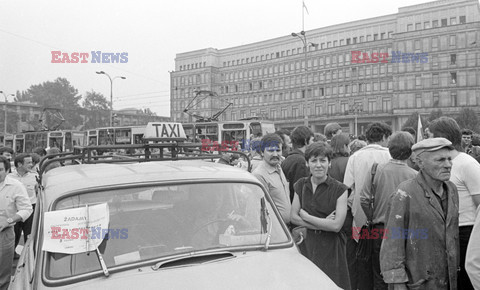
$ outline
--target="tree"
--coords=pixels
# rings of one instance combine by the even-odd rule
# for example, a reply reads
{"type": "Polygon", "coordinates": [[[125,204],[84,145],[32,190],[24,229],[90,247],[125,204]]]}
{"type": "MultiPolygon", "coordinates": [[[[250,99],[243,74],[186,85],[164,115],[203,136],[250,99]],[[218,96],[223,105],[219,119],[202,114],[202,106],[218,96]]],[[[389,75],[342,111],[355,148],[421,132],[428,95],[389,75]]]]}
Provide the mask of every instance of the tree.
{"type": "Polygon", "coordinates": [[[108,111],[110,108],[110,104],[104,96],[100,93],[98,93],[92,90],[92,91],[88,92],[85,94],[85,98],[83,102],[83,108],[87,109],[88,110],[101,110],[108,111]]]}
{"type": "MultiPolygon", "coordinates": [[[[417,130],[418,126],[418,119],[419,113],[417,112],[413,112],[409,117],[406,122],[402,125],[402,129],[406,127],[411,127],[415,130],[417,130]]],[[[425,127],[426,121],[425,117],[422,117],[421,115],[421,119],[422,123],[424,129],[425,127]]]]}
{"type": "Polygon", "coordinates": [[[443,111],[442,113],[441,109],[437,109],[439,110],[435,110],[430,113],[427,119],[428,124],[429,123],[434,120],[443,116],[443,111]]]}
{"type": "MultiPolygon", "coordinates": [[[[18,114],[11,109],[13,108],[7,108],[7,132],[10,134],[14,134],[19,131],[18,130],[17,126],[20,121],[20,118],[18,114]]],[[[4,114],[4,108],[2,105],[0,108],[0,131],[3,135],[4,125],[4,119],[5,121],[4,114]]]]}
{"type": "MultiPolygon", "coordinates": [[[[18,93],[17,92],[16,101],[29,101],[31,102],[47,108],[57,108],[61,109],[62,114],[66,121],[59,127],[62,129],[71,129],[82,124],[83,121],[80,115],[80,106],[78,102],[81,98],[81,95],[78,95],[78,90],[72,86],[66,78],[57,78],[54,82],[49,81],[36,85],[32,85],[26,92],[18,93]]],[[[47,126],[52,125],[47,123],[47,126]]]]}
{"type": "Polygon", "coordinates": [[[86,93],[85,98],[82,105],[83,105],[85,118],[84,129],[88,129],[100,127],[104,127],[109,125],[110,104],[107,100],[103,95],[92,90],[92,91],[86,93]]]}
{"type": "Polygon", "coordinates": [[[471,130],[475,132],[479,132],[479,120],[477,114],[473,109],[469,108],[463,108],[460,112],[459,116],[455,119],[457,122],[461,129],[466,128],[471,130]]]}

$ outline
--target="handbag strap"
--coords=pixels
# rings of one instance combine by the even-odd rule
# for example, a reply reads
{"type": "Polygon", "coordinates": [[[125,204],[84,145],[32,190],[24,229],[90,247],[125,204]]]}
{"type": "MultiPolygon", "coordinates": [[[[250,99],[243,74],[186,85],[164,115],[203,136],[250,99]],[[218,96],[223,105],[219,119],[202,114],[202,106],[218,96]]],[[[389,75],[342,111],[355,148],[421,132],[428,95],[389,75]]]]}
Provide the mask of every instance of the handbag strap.
{"type": "Polygon", "coordinates": [[[370,202],[369,207],[370,205],[370,215],[371,216],[367,217],[369,222],[371,223],[373,219],[374,204],[375,196],[375,189],[374,180],[376,173],[378,165],[378,163],[374,163],[372,166],[371,171],[371,178],[370,191],[371,195],[370,202]]]}

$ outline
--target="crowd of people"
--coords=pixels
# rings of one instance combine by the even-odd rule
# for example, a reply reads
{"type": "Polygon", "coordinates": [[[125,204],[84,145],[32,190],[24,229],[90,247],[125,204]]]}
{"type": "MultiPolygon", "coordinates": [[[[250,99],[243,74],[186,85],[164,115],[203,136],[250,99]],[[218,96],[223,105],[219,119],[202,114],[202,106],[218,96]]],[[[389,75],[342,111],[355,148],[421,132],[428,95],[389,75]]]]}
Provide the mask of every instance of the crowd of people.
{"type": "MultiPolygon", "coordinates": [[[[368,125],[364,136],[354,138],[342,132],[342,127],[335,123],[328,123],[323,134],[315,133],[307,126],[298,126],[291,132],[284,130],[265,135],[255,142],[254,153],[251,157],[252,172],[268,191],[288,229],[302,227],[306,229],[305,241],[299,245],[299,250],[343,289],[480,289],[480,139],[470,130],[460,128],[453,118],[441,117],[429,123],[422,141],[415,142],[418,132],[409,127],[395,133],[386,123],[375,122],[368,125]]],[[[39,162],[44,155],[59,152],[37,148],[30,154],[15,154],[11,148],[0,147],[0,289],[8,288],[14,254],[23,233],[25,241],[31,230],[36,201],[36,180],[39,162]]],[[[244,168],[249,167],[239,154],[228,154],[218,162],[244,168]]],[[[53,162],[48,169],[62,165],[58,162],[53,162]]]]}
{"type": "Polygon", "coordinates": [[[480,200],[480,148],[472,144],[473,131],[460,128],[453,118],[442,117],[430,123],[421,141],[415,143],[417,132],[410,127],[394,133],[389,125],[379,122],[368,124],[364,138],[350,138],[337,123],[328,124],[323,134],[315,134],[306,126],[296,127],[291,133],[285,130],[263,136],[256,149],[259,153],[253,173],[269,192],[283,219],[290,229],[306,227],[306,237],[298,249],[343,289],[480,289],[480,215],[478,211],[480,200]],[[371,246],[365,247],[367,238],[371,246]]]}
{"type": "MultiPolygon", "coordinates": [[[[40,147],[35,148],[32,153],[22,153],[15,155],[11,147],[0,147],[0,290],[7,289],[10,282],[13,260],[19,256],[15,250],[19,244],[22,234],[25,244],[30,233],[31,233],[33,222],[33,214],[37,200],[37,187],[38,167],[42,157],[48,154],[55,154],[60,152],[57,148],[53,147],[48,150],[40,147]]],[[[60,162],[53,162],[44,169],[46,171],[56,167],[61,166],[60,162]]]]}

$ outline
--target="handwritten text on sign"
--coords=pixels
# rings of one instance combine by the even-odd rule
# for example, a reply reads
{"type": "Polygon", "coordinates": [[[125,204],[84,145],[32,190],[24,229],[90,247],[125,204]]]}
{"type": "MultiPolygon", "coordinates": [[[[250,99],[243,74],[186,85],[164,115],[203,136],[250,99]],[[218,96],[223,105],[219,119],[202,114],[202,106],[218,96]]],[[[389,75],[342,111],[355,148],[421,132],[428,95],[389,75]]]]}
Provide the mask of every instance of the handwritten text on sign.
{"type": "Polygon", "coordinates": [[[109,221],[109,209],[107,203],[100,204],[88,207],[88,214],[85,207],[56,211],[46,212],[43,227],[43,245],[42,250],[50,252],[72,254],[86,252],[95,250],[101,243],[103,239],[92,239],[89,229],[94,228],[108,229],[109,221]]]}

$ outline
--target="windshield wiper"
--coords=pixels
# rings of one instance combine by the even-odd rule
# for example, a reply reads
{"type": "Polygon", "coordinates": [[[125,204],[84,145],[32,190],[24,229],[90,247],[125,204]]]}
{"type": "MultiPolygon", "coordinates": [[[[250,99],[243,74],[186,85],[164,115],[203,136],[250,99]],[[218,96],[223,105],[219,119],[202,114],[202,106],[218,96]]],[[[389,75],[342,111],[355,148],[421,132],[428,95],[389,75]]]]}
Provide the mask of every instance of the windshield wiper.
{"type": "Polygon", "coordinates": [[[182,266],[188,264],[204,264],[212,262],[216,262],[234,258],[236,257],[233,253],[222,251],[224,252],[208,253],[204,253],[198,254],[194,252],[188,254],[183,256],[159,262],[151,267],[154,271],[161,269],[159,268],[172,267],[177,267],[182,266]]]}
{"type": "MultiPolygon", "coordinates": [[[[97,245],[96,244],[95,239],[91,239],[91,233],[87,238],[86,240],[87,246],[86,250],[88,251],[89,247],[89,242],[92,241],[96,250],[98,260],[105,276],[108,277],[109,277],[109,271],[105,263],[102,255],[99,250],[97,245]]],[[[89,229],[89,211],[88,204],[86,204],[86,228],[89,229]]]]}

